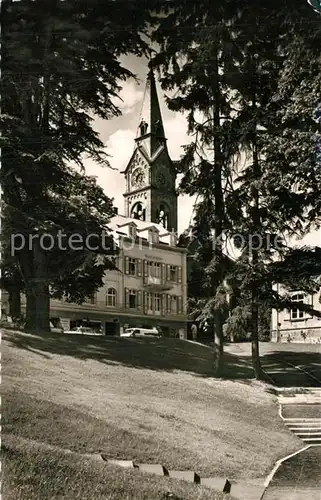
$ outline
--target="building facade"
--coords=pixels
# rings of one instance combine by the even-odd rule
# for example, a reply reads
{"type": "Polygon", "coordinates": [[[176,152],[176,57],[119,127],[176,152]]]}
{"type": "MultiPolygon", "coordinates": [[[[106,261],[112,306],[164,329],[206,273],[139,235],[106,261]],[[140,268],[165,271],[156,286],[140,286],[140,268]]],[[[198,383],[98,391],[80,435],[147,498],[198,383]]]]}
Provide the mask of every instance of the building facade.
{"type": "Polygon", "coordinates": [[[121,216],[115,216],[111,222],[110,226],[119,247],[119,254],[117,258],[117,270],[106,273],[104,286],[90,299],[86,303],[78,305],[52,299],[50,314],[53,321],[60,317],[63,328],[67,329],[81,325],[102,326],[103,332],[107,335],[119,335],[125,328],[134,327],[150,328],[157,327],[164,335],[185,337],[187,320],[186,313],[186,254],[184,250],[176,246],[176,240],[175,236],[166,232],[163,227],[146,221],[137,221],[121,216]]]}
{"type": "MultiPolygon", "coordinates": [[[[166,335],[186,337],[187,325],[187,295],[186,250],[177,245],[177,209],[176,176],[175,169],[168,152],[154,75],[150,69],[148,76],[140,120],[133,153],[124,172],[127,187],[124,196],[125,207],[124,216],[116,214],[108,225],[108,231],[112,233],[119,250],[117,258],[117,271],[108,271],[105,276],[104,285],[92,298],[80,305],[58,300],[50,300],[50,317],[55,327],[60,325],[66,330],[82,325],[94,327],[107,335],[117,335],[124,329],[130,327],[156,327],[166,335]]],[[[22,296],[22,312],[25,308],[25,302],[22,296]]]]}
{"type": "MultiPolygon", "coordinates": [[[[277,342],[312,343],[321,343],[321,319],[305,311],[302,311],[296,307],[291,308],[293,309],[280,311],[272,310],[271,335],[271,342],[277,342]]],[[[321,311],[320,296],[321,292],[311,295],[298,291],[291,291],[291,298],[293,302],[300,302],[311,306],[316,310],[321,311]]],[[[275,285],[276,290],[281,294],[284,291],[280,285],[275,285]]]]}

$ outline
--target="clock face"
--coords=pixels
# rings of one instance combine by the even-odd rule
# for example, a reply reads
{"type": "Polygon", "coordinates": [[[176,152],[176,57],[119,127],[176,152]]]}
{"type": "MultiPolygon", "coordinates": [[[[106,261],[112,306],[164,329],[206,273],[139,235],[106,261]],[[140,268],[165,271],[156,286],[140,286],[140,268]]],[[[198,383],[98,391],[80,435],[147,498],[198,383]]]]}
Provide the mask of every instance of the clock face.
{"type": "Polygon", "coordinates": [[[137,169],[133,172],[132,176],[131,181],[133,187],[137,187],[137,188],[141,187],[144,183],[144,178],[145,178],[143,170],[139,169],[137,169]]]}

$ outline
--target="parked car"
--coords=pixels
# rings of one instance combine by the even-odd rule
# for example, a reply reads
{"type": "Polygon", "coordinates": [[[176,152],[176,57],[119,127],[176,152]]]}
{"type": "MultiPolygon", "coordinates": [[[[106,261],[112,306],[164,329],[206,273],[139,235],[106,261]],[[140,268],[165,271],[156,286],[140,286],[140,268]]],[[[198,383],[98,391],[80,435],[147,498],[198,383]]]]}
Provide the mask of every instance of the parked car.
{"type": "Polygon", "coordinates": [[[53,333],[63,334],[64,332],[63,328],[62,327],[54,326],[52,322],[50,322],[50,332],[53,333]]]}
{"type": "Polygon", "coordinates": [[[76,334],[95,335],[102,335],[102,331],[98,332],[95,330],[93,328],[80,326],[81,327],[76,327],[70,330],[65,331],[64,333],[67,334],[76,334]]]}
{"type": "Polygon", "coordinates": [[[120,336],[123,337],[147,337],[145,336],[152,337],[161,337],[161,335],[157,329],[155,328],[151,329],[137,328],[129,328],[124,331],[120,336]]]}

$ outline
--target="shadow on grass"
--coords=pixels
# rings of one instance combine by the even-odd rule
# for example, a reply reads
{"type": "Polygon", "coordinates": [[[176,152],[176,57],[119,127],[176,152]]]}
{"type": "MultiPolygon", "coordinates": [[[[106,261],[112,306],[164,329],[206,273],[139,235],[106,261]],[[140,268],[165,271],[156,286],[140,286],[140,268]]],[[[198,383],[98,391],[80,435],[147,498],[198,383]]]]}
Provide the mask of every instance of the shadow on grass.
{"type": "MultiPolygon", "coordinates": [[[[213,365],[214,361],[214,353],[212,348],[201,345],[170,338],[138,338],[134,339],[99,336],[44,334],[32,335],[17,331],[4,330],[3,339],[8,341],[12,346],[32,352],[49,359],[53,355],[63,355],[85,360],[93,359],[106,364],[121,364],[129,367],[165,371],[173,371],[178,370],[192,373],[204,377],[214,377],[213,365]]],[[[271,351],[260,356],[264,369],[269,376],[265,380],[272,385],[272,377],[275,386],[290,387],[321,387],[321,356],[319,352],[304,351],[304,344],[301,350],[271,351]],[[301,371],[290,365],[300,366],[301,371]]],[[[250,356],[244,355],[240,356],[224,353],[225,363],[222,379],[251,381],[254,377],[250,356]]]]}
{"type": "MultiPolygon", "coordinates": [[[[85,360],[92,359],[107,364],[121,364],[130,367],[164,371],[173,371],[178,370],[192,373],[204,377],[214,377],[213,367],[214,353],[211,348],[177,339],[165,338],[160,339],[150,338],[135,339],[77,335],[38,334],[34,335],[16,331],[5,330],[2,337],[12,346],[35,353],[48,359],[52,355],[63,355],[85,360]]],[[[243,358],[229,354],[225,354],[225,365],[224,378],[239,380],[253,379],[253,372],[248,358],[243,358]]]]}
{"type": "Polygon", "coordinates": [[[261,358],[265,371],[273,378],[274,385],[284,387],[321,387],[321,352],[304,351],[304,344],[302,344],[302,349],[300,353],[298,350],[276,351],[278,350],[264,354],[261,358]]]}

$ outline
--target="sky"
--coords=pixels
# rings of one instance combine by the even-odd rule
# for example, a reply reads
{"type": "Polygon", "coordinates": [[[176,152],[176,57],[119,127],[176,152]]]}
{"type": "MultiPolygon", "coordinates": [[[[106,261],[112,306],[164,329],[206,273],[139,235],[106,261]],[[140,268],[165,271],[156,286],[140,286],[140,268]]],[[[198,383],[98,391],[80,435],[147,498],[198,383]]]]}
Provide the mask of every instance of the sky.
{"type": "MultiPolygon", "coordinates": [[[[101,167],[90,160],[85,161],[86,173],[97,177],[97,181],[109,197],[114,199],[114,206],[118,208],[119,214],[124,214],[124,203],[123,194],[125,190],[125,178],[121,172],[126,168],[134,149],[134,141],[139,123],[148,69],[146,59],[129,56],[121,58],[122,64],[133,72],[139,80],[137,84],[134,79],[128,80],[122,84],[122,90],[119,94],[122,100],[117,103],[122,112],[122,116],[109,120],[95,119],[94,128],[99,134],[106,147],[106,151],[110,156],[109,161],[112,168],[101,167]]],[[[164,93],[158,84],[158,93],[169,153],[172,160],[177,160],[183,152],[182,146],[189,143],[191,139],[187,133],[187,124],[184,115],[170,111],[167,107],[164,98],[164,93]]],[[[193,207],[196,198],[187,196],[178,197],[178,234],[187,229],[192,219],[193,207]]],[[[305,244],[310,245],[321,245],[321,236],[320,231],[313,231],[301,241],[293,241],[294,246],[305,244]]]]}
{"type": "MultiPolygon", "coordinates": [[[[108,120],[96,119],[94,123],[95,130],[99,132],[101,139],[106,146],[106,152],[110,155],[109,162],[113,170],[96,164],[90,160],[85,161],[86,174],[97,176],[97,181],[109,197],[114,198],[114,206],[118,207],[119,214],[124,214],[124,203],[123,194],[125,190],[125,178],[121,172],[126,168],[134,149],[134,139],[136,135],[142,104],[148,69],[147,60],[130,57],[122,58],[123,64],[131,70],[141,80],[139,85],[132,79],[124,83],[120,96],[124,102],[116,101],[122,112],[122,116],[108,120]]],[[[182,146],[190,142],[187,132],[187,124],[183,115],[169,110],[165,104],[164,93],[158,84],[158,93],[169,153],[172,160],[177,160],[183,152],[182,146]]],[[[179,234],[189,226],[195,198],[187,196],[180,196],[178,200],[178,230],[179,234]]]]}

